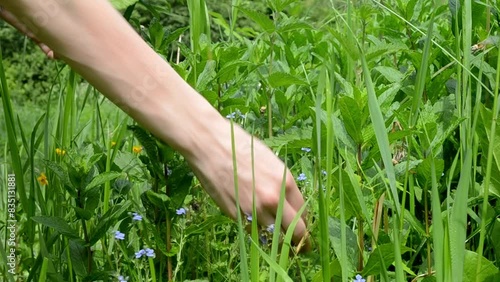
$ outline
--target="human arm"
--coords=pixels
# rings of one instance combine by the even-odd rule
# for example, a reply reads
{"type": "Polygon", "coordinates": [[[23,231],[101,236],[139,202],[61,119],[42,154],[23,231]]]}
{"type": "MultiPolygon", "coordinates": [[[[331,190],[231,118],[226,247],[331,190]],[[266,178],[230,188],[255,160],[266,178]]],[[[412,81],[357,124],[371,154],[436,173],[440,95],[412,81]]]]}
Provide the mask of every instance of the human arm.
{"type": "MultiPolygon", "coordinates": [[[[48,54],[55,54],[67,63],[102,93],[152,133],[183,154],[205,189],[225,213],[234,218],[238,212],[251,213],[253,192],[251,136],[236,125],[234,133],[241,211],[237,211],[234,187],[230,123],[219,114],[209,103],[192,88],[158,55],[146,44],[111,5],[105,0],[76,1],[70,0],[0,0],[0,4],[10,12],[24,31],[28,31],[36,41],[44,43],[48,54]]],[[[256,208],[260,225],[274,224],[285,165],[261,142],[255,139],[254,148],[256,208]]],[[[290,172],[286,169],[286,195],[282,228],[287,229],[297,212],[305,202],[290,172]]],[[[294,233],[294,241],[298,242],[307,233],[305,221],[300,219],[294,233]]]]}

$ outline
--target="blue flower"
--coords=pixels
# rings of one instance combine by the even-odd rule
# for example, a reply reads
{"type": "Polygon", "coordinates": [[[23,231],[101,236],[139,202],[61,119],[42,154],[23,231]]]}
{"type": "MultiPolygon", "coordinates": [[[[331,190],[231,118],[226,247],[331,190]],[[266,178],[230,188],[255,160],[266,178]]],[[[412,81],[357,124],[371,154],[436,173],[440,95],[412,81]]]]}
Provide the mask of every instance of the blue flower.
{"type": "Polygon", "coordinates": [[[135,252],[135,258],[138,259],[142,257],[144,255],[146,255],[146,251],[143,249],[142,249],[137,252],[135,252]]]}
{"type": "Polygon", "coordinates": [[[119,276],[118,277],[118,281],[121,282],[127,282],[129,278],[130,277],[125,277],[121,275],[119,276]]]}
{"type": "Polygon", "coordinates": [[[154,250],[149,248],[146,248],[145,250],[144,248],[145,254],[148,257],[154,258],[155,256],[154,250]]]}
{"type": "Polygon", "coordinates": [[[352,281],[354,282],[366,282],[366,280],[359,274],[357,274],[355,278],[356,279],[352,281]]]}
{"type": "Polygon", "coordinates": [[[300,174],[297,178],[298,181],[305,181],[307,178],[305,174],[306,173],[300,173],[300,174]]]}
{"type": "Polygon", "coordinates": [[[133,217],[132,219],[136,221],[142,221],[142,216],[135,212],[131,214],[134,216],[133,217]]]}
{"type": "Polygon", "coordinates": [[[327,174],[326,170],[322,170],[321,173],[326,176],[327,174]]]}
{"type": "Polygon", "coordinates": [[[176,210],[176,214],[179,215],[185,215],[186,213],[186,209],[184,208],[180,208],[176,210]]]}
{"type": "Polygon", "coordinates": [[[261,243],[261,244],[266,245],[268,244],[268,240],[267,236],[266,236],[263,234],[262,233],[259,237],[259,239],[261,243]]]}
{"type": "Polygon", "coordinates": [[[120,240],[124,240],[125,238],[125,234],[120,232],[121,231],[115,231],[115,239],[120,240]]]}
{"type": "Polygon", "coordinates": [[[273,224],[271,224],[267,226],[266,230],[271,233],[273,233],[275,228],[275,225],[273,224]]]}
{"type": "Polygon", "coordinates": [[[252,215],[246,214],[245,213],[247,221],[252,222],[252,215]]]}
{"type": "Polygon", "coordinates": [[[307,147],[302,147],[301,150],[307,153],[311,151],[311,148],[307,147]]]}
{"type": "Polygon", "coordinates": [[[238,109],[236,109],[236,111],[231,113],[227,115],[226,116],[227,119],[233,119],[238,117],[243,119],[247,116],[243,114],[242,114],[240,110],[238,109]]]}

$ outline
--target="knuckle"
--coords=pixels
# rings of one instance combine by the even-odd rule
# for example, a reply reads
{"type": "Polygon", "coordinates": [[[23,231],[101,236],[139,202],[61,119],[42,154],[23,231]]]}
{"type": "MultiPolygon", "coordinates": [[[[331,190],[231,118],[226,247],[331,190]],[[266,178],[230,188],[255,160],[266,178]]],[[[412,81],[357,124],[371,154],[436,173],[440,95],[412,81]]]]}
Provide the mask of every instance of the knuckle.
{"type": "Polygon", "coordinates": [[[279,203],[279,196],[275,193],[267,193],[262,199],[262,206],[266,209],[273,209],[277,207],[279,203]]]}

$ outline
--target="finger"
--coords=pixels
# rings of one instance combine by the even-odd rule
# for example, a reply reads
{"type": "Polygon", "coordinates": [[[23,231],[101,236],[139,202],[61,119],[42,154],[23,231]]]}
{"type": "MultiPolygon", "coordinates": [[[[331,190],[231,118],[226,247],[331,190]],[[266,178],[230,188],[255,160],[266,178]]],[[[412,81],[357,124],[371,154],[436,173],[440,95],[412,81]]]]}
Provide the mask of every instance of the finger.
{"type": "MultiPolygon", "coordinates": [[[[306,252],[310,250],[310,240],[305,221],[302,215],[298,220],[293,231],[292,241],[297,247],[298,252],[306,252]]],[[[292,223],[294,219],[298,212],[292,207],[290,203],[285,203],[283,212],[282,225],[283,229],[287,230],[292,227],[292,223]]]]}
{"type": "MultiPolygon", "coordinates": [[[[286,186],[286,200],[292,207],[295,211],[297,211],[301,209],[305,202],[303,196],[298,187],[290,172],[287,173],[286,186]]],[[[306,218],[307,212],[306,211],[302,214],[302,218],[304,219],[306,218]]]]}

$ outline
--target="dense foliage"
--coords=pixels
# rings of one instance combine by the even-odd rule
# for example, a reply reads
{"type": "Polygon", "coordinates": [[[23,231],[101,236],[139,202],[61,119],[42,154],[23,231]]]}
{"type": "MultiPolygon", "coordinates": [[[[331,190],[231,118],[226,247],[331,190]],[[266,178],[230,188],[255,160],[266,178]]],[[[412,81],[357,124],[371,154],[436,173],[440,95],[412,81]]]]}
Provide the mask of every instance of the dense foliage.
{"type": "MultiPolygon", "coordinates": [[[[264,140],[290,166],[306,199],[313,252],[298,255],[290,243],[290,234],[264,227],[250,235],[239,231],[238,224],[251,229],[252,216],[236,224],[222,214],[203,191],[181,156],[138,126],[60,62],[48,62],[11,29],[1,28],[3,56],[2,93],[5,120],[0,143],[5,144],[1,181],[6,184],[14,172],[17,185],[17,255],[16,276],[9,275],[8,256],[0,254],[0,271],[7,281],[117,281],[325,281],[500,281],[500,154],[498,122],[498,11],[496,3],[422,0],[371,2],[269,0],[263,1],[124,1],[112,1],[156,52],[164,58],[222,114],[264,140]],[[41,109],[39,113],[20,107],[27,101],[41,109]],[[246,246],[242,249],[237,240],[244,235],[246,246]]],[[[0,217],[1,252],[7,254],[9,233],[7,215],[0,217]]],[[[0,198],[0,211],[7,211],[7,196],[0,198]]]]}

